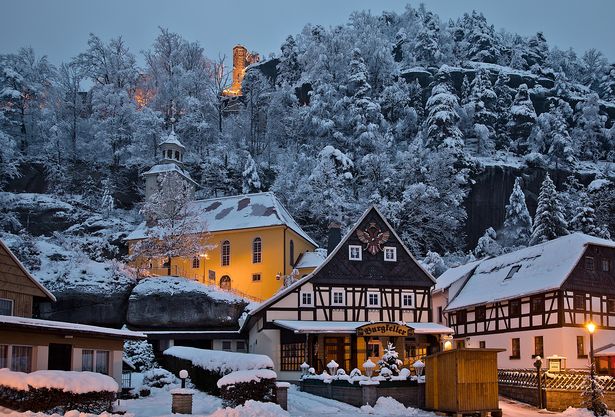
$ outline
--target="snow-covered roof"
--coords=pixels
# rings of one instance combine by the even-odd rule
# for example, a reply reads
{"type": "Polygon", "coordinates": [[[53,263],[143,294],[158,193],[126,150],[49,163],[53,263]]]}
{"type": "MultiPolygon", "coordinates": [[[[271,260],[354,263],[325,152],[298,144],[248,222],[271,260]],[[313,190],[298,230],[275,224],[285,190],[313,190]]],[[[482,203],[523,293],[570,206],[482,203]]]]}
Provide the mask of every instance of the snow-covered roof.
{"type": "Polygon", "coordinates": [[[611,343],[594,351],[594,356],[599,357],[611,356],[615,356],[615,344],[611,343]]]}
{"type": "Polygon", "coordinates": [[[174,163],[166,163],[162,164],[158,164],[153,166],[147,171],[142,174],[143,176],[152,175],[157,175],[163,173],[176,172],[194,184],[198,186],[198,183],[192,179],[189,173],[174,163]]]}
{"type": "MultiPolygon", "coordinates": [[[[299,333],[355,333],[358,327],[366,325],[371,323],[366,321],[357,322],[335,321],[319,321],[297,320],[274,320],[273,322],[280,327],[299,333]]],[[[435,323],[405,322],[407,323],[401,323],[413,329],[415,334],[451,334],[454,332],[451,328],[435,323]]]]}
{"type": "Polygon", "coordinates": [[[30,273],[14,254],[6,244],[0,239],[0,245],[4,250],[11,258],[17,266],[29,280],[47,296],[51,301],[55,302],[56,300],[55,296],[46,288],[33,276],[30,273]]]}
{"type": "Polygon", "coordinates": [[[130,297],[132,299],[137,299],[154,294],[159,295],[171,295],[185,293],[194,294],[198,293],[206,295],[214,300],[229,303],[247,303],[247,301],[239,296],[227,291],[225,291],[214,285],[207,285],[195,280],[181,277],[167,276],[159,276],[155,277],[151,277],[140,280],[133,290],[130,297]]]}
{"type": "Polygon", "coordinates": [[[85,334],[105,336],[117,338],[132,339],[145,339],[146,337],[143,333],[120,329],[115,329],[97,326],[47,320],[10,316],[0,315],[0,323],[5,327],[15,327],[28,329],[45,330],[52,330],[64,332],[71,334],[85,334]]]}
{"type": "MultiPolygon", "coordinates": [[[[463,287],[447,306],[447,310],[455,310],[474,305],[489,303],[518,297],[540,293],[560,288],[580,259],[584,252],[587,245],[592,244],[610,247],[615,247],[615,242],[579,233],[574,233],[544,243],[480,261],[476,268],[463,287]]],[[[462,268],[456,276],[462,277],[467,268],[462,267],[454,268],[449,274],[454,274],[457,269],[462,268]]]]}
{"type": "Polygon", "coordinates": [[[448,288],[456,281],[464,277],[474,269],[478,265],[483,261],[478,261],[470,262],[466,264],[456,267],[448,269],[443,273],[436,279],[436,284],[433,288],[433,292],[437,292],[448,288]]]}
{"type": "Polygon", "coordinates": [[[293,268],[299,269],[306,268],[315,268],[319,266],[326,258],[326,254],[321,251],[316,251],[312,252],[308,251],[303,253],[293,268]]]}
{"type": "MultiPolygon", "coordinates": [[[[201,222],[206,223],[208,232],[214,232],[255,228],[277,226],[286,226],[315,246],[318,246],[297,223],[273,193],[269,192],[214,198],[190,202],[190,209],[199,214],[201,222]]],[[[128,235],[127,240],[142,239],[146,237],[146,226],[143,222],[138,228],[128,235]]]]}
{"type": "Polygon", "coordinates": [[[31,388],[39,389],[43,388],[50,389],[56,389],[76,394],[84,394],[94,392],[110,392],[115,393],[120,389],[117,383],[112,377],[100,373],[75,371],[43,370],[35,371],[30,373],[16,372],[5,368],[0,370],[0,381],[2,381],[2,385],[18,390],[27,391],[31,388]]]}
{"type": "Polygon", "coordinates": [[[183,149],[185,149],[185,147],[179,140],[174,130],[174,128],[172,128],[172,129],[169,133],[166,138],[165,137],[159,145],[160,146],[166,144],[171,144],[176,145],[182,148],[183,149]]]}

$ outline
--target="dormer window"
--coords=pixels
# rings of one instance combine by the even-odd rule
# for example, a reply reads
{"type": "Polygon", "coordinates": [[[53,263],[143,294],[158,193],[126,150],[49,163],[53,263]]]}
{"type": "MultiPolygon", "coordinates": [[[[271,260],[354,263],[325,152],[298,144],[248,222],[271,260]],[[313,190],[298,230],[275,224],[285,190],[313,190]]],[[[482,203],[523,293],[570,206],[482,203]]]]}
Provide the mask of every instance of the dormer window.
{"type": "Polygon", "coordinates": [[[517,273],[520,269],[521,266],[520,265],[516,265],[512,267],[505,278],[505,280],[507,280],[513,277],[515,273],[517,273]]]}
{"type": "Polygon", "coordinates": [[[359,245],[349,245],[349,260],[360,261],[362,260],[362,247],[359,245]]]}
{"type": "Polygon", "coordinates": [[[384,247],[383,251],[384,253],[384,261],[389,262],[396,262],[397,258],[396,247],[384,247]]]}

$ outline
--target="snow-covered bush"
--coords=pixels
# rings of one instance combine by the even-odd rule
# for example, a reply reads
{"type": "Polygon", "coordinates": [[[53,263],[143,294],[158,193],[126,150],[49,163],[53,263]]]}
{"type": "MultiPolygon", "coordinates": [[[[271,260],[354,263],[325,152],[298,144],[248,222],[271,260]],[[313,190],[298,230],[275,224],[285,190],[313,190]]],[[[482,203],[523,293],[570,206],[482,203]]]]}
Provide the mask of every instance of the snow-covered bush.
{"type": "Polygon", "coordinates": [[[256,370],[247,370],[237,371],[227,374],[217,381],[217,385],[220,390],[220,395],[223,400],[223,405],[233,407],[244,404],[247,400],[252,400],[270,402],[275,402],[276,396],[276,380],[277,376],[274,371],[267,369],[258,369],[256,370]]]}
{"type": "Polygon", "coordinates": [[[160,368],[154,368],[144,373],[143,381],[143,385],[148,387],[159,388],[175,383],[177,380],[175,376],[170,372],[164,369],[160,368]]]}
{"type": "Polygon", "coordinates": [[[128,361],[134,365],[137,371],[146,371],[156,367],[155,359],[152,345],[145,340],[129,340],[124,343],[124,355],[128,361]]]}

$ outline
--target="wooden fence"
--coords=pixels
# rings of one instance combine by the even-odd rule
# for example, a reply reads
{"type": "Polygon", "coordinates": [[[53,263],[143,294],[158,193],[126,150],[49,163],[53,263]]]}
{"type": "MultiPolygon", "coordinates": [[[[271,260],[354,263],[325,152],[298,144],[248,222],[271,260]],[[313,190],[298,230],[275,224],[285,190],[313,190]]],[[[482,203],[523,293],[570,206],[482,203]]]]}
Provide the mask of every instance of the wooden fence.
{"type": "MultiPolygon", "coordinates": [[[[555,373],[547,372],[542,372],[542,383],[544,389],[561,390],[584,390],[587,385],[588,372],[567,370],[562,372],[555,373]]],[[[529,388],[538,388],[538,383],[537,372],[534,370],[527,369],[525,370],[498,370],[498,380],[499,384],[529,388]]],[[[605,391],[611,391],[615,392],[615,378],[609,376],[599,375],[598,378],[605,391]]]]}

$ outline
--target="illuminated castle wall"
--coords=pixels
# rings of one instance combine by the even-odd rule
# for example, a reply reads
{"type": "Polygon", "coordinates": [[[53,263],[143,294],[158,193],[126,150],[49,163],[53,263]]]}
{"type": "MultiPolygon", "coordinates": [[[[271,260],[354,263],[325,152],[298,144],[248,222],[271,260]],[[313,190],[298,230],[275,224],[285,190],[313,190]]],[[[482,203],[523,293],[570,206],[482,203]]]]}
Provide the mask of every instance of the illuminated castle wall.
{"type": "Polygon", "coordinates": [[[246,67],[251,64],[259,62],[260,58],[258,54],[250,54],[245,47],[241,45],[236,45],[233,49],[233,80],[232,85],[228,89],[224,90],[224,95],[229,96],[242,96],[242,83],[245,73],[246,67]]]}

